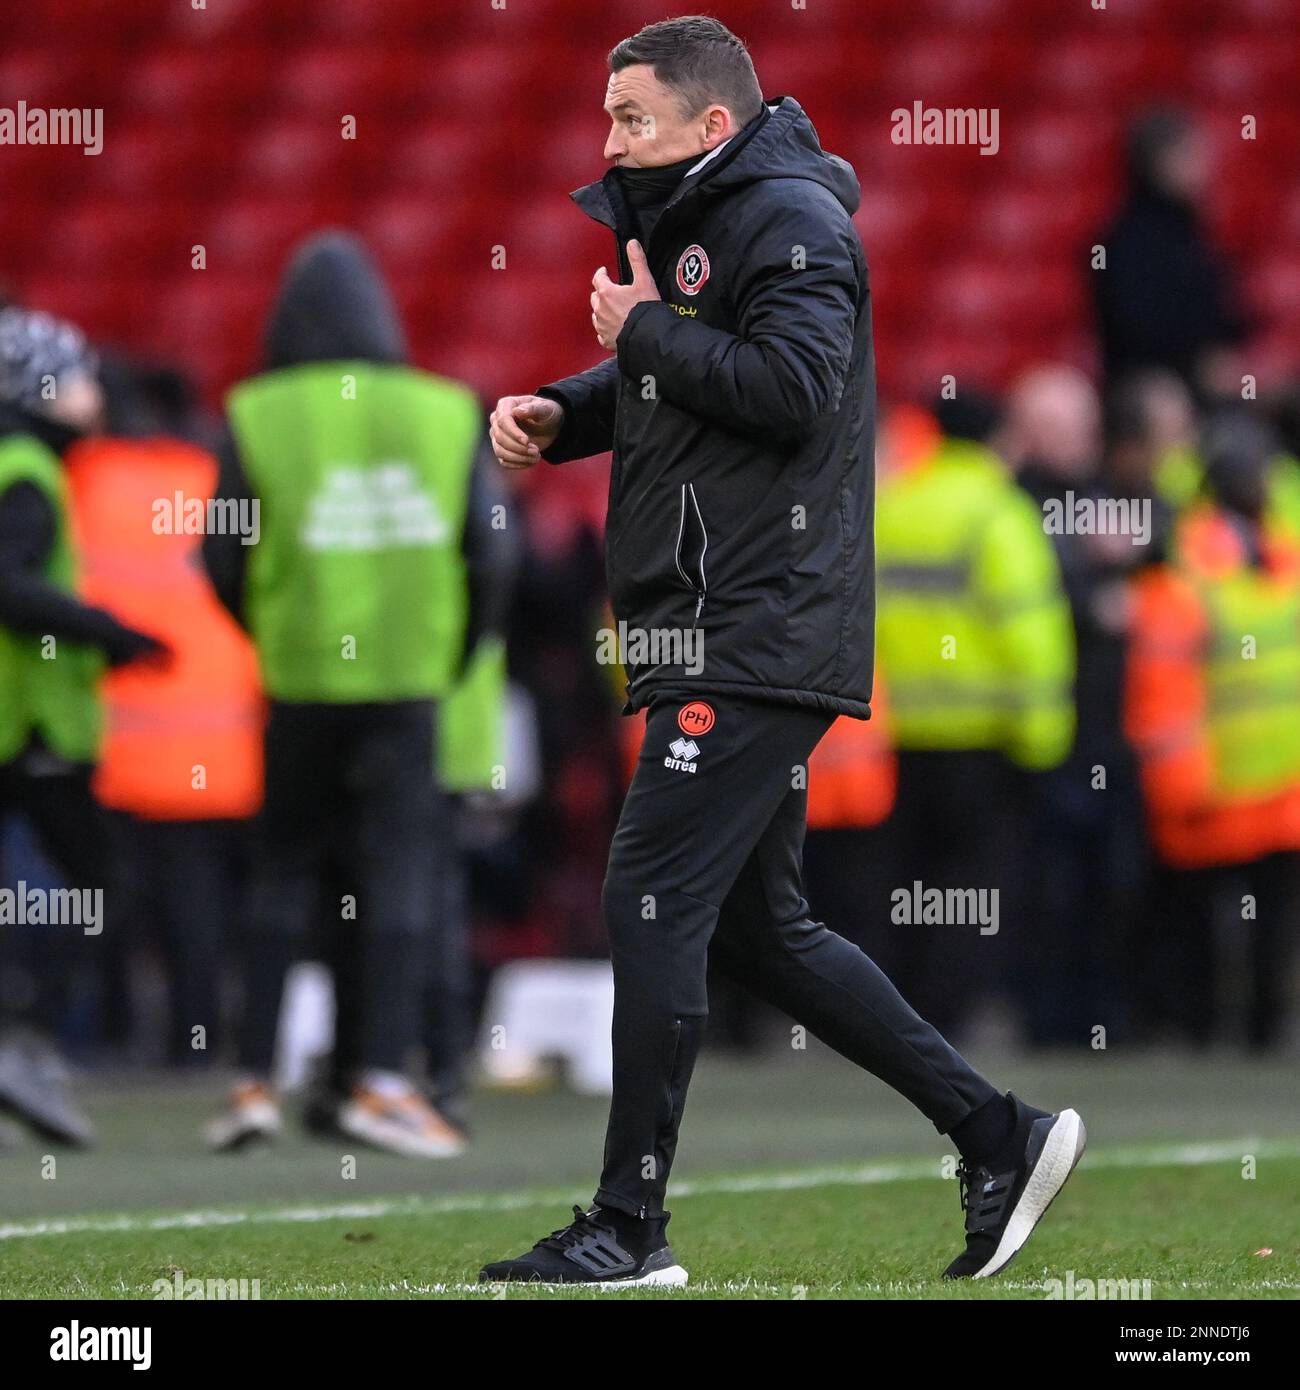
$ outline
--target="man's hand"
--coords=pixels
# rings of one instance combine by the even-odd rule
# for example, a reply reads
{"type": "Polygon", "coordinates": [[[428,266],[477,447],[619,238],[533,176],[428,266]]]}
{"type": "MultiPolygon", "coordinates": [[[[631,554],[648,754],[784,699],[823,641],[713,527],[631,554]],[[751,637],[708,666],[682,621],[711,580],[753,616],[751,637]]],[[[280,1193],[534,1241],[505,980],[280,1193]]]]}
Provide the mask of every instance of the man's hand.
{"type": "Polygon", "coordinates": [[[627,253],[633,276],[632,283],[626,286],[617,284],[610,280],[603,266],[598,269],[593,279],[593,292],[591,296],[592,320],[599,343],[608,350],[613,350],[631,308],[637,303],[661,300],[643,250],[636,240],[627,242],[627,253]]]}
{"type": "Polygon", "coordinates": [[[556,440],[563,422],[564,412],[559,402],[533,395],[500,398],[490,417],[489,435],[493,449],[500,463],[507,468],[526,468],[538,462],[542,451],[556,440]]]}

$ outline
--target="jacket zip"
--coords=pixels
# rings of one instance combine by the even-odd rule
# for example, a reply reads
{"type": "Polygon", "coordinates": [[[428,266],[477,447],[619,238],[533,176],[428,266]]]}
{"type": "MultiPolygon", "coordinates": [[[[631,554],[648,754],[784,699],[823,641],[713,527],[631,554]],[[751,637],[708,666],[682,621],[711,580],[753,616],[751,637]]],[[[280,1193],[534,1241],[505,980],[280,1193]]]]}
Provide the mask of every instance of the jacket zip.
{"type": "Polygon", "coordinates": [[[681,506],[675,558],[676,567],[681,578],[697,595],[694,623],[698,624],[707,595],[707,580],[705,566],[705,557],[708,546],[707,532],[695,493],[693,483],[681,484],[681,506]],[[682,564],[682,549],[687,511],[688,496],[698,521],[703,544],[698,561],[699,579],[698,583],[688,576],[682,564]]]}

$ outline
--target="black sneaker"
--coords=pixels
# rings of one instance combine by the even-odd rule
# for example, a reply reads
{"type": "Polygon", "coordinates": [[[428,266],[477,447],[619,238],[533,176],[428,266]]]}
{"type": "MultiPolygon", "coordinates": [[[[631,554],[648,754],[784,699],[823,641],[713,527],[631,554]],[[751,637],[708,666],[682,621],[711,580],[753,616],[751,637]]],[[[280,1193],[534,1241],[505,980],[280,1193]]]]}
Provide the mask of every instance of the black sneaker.
{"type": "Polygon", "coordinates": [[[966,1214],[966,1250],[945,1270],[943,1278],[986,1278],[1003,1270],[1021,1249],[1079,1161],[1086,1145],[1086,1133],[1079,1115],[1071,1108],[1052,1114],[1033,1109],[1008,1092],[1016,1108],[1017,1120],[1009,1160],[972,1168],[963,1163],[958,1169],[962,1207],[966,1214]]]}
{"type": "Polygon", "coordinates": [[[669,1214],[658,1220],[623,1218],[597,1207],[585,1212],[575,1204],[573,1222],[537,1243],[530,1251],[518,1257],[488,1264],[480,1271],[479,1282],[526,1282],[552,1284],[595,1284],[614,1287],[652,1286],[679,1287],[687,1285],[688,1273],[676,1263],[664,1231],[669,1214]],[[639,1241],[617,1231],[616,1224],[639,1231],[639,1241]]]}

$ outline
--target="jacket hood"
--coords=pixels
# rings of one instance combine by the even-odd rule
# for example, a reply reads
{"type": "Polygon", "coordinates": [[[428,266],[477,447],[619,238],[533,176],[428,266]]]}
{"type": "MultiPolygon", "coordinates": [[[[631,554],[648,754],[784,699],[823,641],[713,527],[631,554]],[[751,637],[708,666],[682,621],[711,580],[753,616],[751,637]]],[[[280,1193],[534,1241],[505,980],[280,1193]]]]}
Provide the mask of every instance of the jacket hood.
{"type": "MultiPolygon", "coordinates": [[[[860,184],[851,166],[844,159],[824,151],[812,122],[794,97],[782,97],[766,103],[764,111],[696,174],[687,176],[664,210],[698,191],[702,195],[713,195],[767,179],[803,178],[828,188],[851,216],[860,205],[860,184]]],[[[611,227],[616,225],[610,196],[618,197],[612,169],[598,182],[580,188],[571,195],[582,211],[611,227]]]]}
{"type": "Polygon", "coordinates": [[[801,178],[820,184],[830,190],[850,215],[858,210],[861,194],[859,181],[851,166],[843,159],[824,150],[811,120],[793,97],[783,97],[767,103],[767,117],[758,120],[755,131],[747,137],[731,158],[727,149],[719,157],[717,170],[711,175],[707,164],[700,172],[700,187],[713,192],[767,179],[801,178]]]}
{"type": "Polygon", "coordinates": [[[313,237],[299,248],[286,270],[266,331],[267,368],[275,369],[312,362],[358,360],[395,364],[406,361],[406,341],[398,312],[381,273],[362,242],[350,233],[330,232],[313,237]]]}

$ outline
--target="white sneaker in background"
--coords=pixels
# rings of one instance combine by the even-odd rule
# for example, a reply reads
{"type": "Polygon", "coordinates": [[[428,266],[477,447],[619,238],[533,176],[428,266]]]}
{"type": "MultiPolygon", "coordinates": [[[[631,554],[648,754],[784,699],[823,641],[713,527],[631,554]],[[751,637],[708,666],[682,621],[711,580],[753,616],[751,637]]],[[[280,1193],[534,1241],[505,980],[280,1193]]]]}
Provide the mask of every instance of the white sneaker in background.
{"type": "Polygon", "coordinates": [[[279,1104],[273,1092],[263,1083],[250,1079],[235,1086],[228,1097],[226,1110],[204,1127],[204,1138],[209,1147],[218,1151],[233,1151],[257,1140],[269,1140],[278,1137],[282,1129],[279,1104]]]}
{"type": "Polygon", "coordinates": [[[338,1112],[337,1123],[343,1133],[374,1147],[406,1156],[429,1158],[448,1158],[460,1155],[466,1148],[466,1137],[453,1126],[404,1078],[391,1073],[372,1071],[362,1078],[338,1112]]]}

